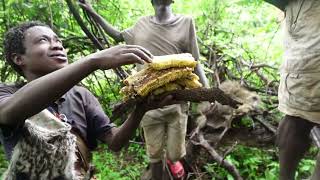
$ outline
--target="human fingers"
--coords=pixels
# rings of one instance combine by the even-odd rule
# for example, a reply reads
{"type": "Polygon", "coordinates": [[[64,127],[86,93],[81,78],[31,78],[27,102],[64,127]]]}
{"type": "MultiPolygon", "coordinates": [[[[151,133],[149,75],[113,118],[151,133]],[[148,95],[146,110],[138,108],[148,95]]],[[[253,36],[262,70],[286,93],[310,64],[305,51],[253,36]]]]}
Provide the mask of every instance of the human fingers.
{"type": "Polygon", "coordinates": [[[169,95],[165,96],[160,102],[159,105],[161,106],[170,105],[168,104],[173,104],[174,103],[173,100],[174,102],[173,98],[175,98],[171,95],[169,95]]]}
{"type": "Polygon", "coordinates": [[[146,54],[152,59],[153,57],[152,53],[150,51],[143,47],[138,45],[127,45],[128,48],[136,48],[142,51],[146,54]]]}
{"type": "Polygon", "coordinates": [[[152,61],[151,57],[147,54],[141,49],[137,48],[128,48],[124,50],[123,53],[132,53],[136,55],[146,62],[149,63],[152,61]]]}
{"type": "Polygon", "coordinates": [[[145,62],[144,60],[139,57],[139,56],[134,53],[126,53],[122,55],[123,59],[125,59],[125,64],[129,64],[133,63],[144,64],[145,62]]]}
{"type": "Polygon", "coordinates": [[[167,95],[163,97],[162,96],[160,101],[159,99],[157,103],[158,105],[156,106],[160,107],[167,106],[165,105],[180,104],[184,102],[182,101],[180,101],[176,100],[174,96],[172,95],[167,95]]]}

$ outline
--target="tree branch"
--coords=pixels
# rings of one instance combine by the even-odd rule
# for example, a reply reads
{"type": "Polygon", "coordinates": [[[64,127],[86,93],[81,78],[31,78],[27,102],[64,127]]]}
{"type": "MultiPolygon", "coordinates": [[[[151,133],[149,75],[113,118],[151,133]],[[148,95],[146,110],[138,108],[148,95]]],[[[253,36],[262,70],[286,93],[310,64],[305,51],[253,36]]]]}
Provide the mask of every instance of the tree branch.
{"type": "MultiPolygon", "coordinates": [[[[177,101],[188,101],[197,102],[206,101],[213,102],[217,101],[222,104],[224,105],[228,105],[235,108],[241,103],[234,100],[227,95],[221,90],[218,88],[213,88],[209,89],[205,88],[198,88],[196,89],[192,89],[178,90],[167,92],[163,94],[156,96],[155,95],[153,99],[155,103],[156,102],[161,101],[165,97],[169,95],[173,96],[173,99],[177,101]]],[[[137,103],[142,103],[142,102],[147,100],[148,97],[136,97],[138,98],[131,99],[115,106],[113,110],[113,115],[111,119],[115,119],[120,117],[125,114],[125,112],[134,108],[137,103]]]]}

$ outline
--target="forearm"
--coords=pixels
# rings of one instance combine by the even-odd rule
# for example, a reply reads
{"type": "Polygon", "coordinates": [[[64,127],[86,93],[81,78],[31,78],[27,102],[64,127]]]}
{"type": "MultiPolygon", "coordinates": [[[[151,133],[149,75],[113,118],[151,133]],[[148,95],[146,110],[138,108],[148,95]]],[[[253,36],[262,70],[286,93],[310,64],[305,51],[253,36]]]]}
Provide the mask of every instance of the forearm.
{"type": "Polygon", "coordinates": [[[91,62],[86,59],[82,59],[74,63],[63,68],[41,77],[30,82],[20,89],[9,98],[4,101],[0,104],[0,124],[13,125],[21,123],[27,118],[39,112],[45,108],[64,94],[75,85],[78,83],[95,69],[94,63],[91,62]]]}
{"type": "Polygon", "coordinates": [[[111,143],[109,143],[109,148],[114,151],[119,151],[123,146],[127,144],[130,139],[131,138],[132,138],[136,130],[139,126],[141,120],[145,113],[145,111],[144,110],[136,109],[131,114],[127,120],[120,126],[112,136],[111,141],[111,143]]]}
{"type": "Polygon", "coordinates": [[[203,69],[201,64],[198,63],[195,69],[195,73],[199,76],[200,82],[204,87],[209,88],[209,85],[208,80],[203,69]]]}
{"type": "Polygon", "coordinates": [[[100,15],[94,11],[89,11],[89,12],[98,24],[100,24],[104,31],[115,40],[115,41],[120,42],[124,41],[123,37],[120,31],[116,29],[111,25],[100,15]]]}

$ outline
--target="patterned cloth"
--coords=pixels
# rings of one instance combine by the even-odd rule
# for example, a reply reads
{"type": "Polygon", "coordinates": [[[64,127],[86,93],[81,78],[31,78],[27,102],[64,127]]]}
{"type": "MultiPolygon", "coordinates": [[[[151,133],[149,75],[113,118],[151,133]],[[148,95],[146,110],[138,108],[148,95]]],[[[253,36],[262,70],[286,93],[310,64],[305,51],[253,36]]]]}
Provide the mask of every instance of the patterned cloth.
{"type": "Polygon", "coordinates": [[[75,154],[76,148],[76,137],[70,132],[71,126],[57,118],[47,110],[43,110],[43,111],[26,120],[22,131],[22,135],[14,149],[9,166],[3,177],[4,180],[19,179],[36,179],[40,180],[55,179],[77,179],[74,168],[74,164],[76,160],[75,154]]]}

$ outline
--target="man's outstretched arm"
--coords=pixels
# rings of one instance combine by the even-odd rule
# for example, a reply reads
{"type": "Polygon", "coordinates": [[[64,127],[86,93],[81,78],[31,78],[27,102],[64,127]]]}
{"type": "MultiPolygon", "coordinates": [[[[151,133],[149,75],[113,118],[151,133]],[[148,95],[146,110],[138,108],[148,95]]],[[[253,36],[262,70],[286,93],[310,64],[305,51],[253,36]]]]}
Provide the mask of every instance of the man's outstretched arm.
{"type": "MultiPolygon", "coordinates": [[[[192,55],[195,59],[195,60],[199,61],[200,55],[197,39],[196,32],[195,24],[193,19],[191,19],[190,29],[189,34],[189,38],[190,40],[188,50],[192,55]]],[[[196,67],[194,71],[199,77],[200,82],[203,86],[204,87],[209,88],[209,83],[204,71],[203,66],[198,62],[196,67]]]]}
{"type": "Polygon", "coordinates": [[[116,152],[120,150],[125,145],[129,142],[130,138],[132,138],[133,137],[136,130],[139,126],[140,122],[146,111],[143,109],[135,109],[129,116],[127,120],[119,127],[114,127],[112,128],[107,132],[101,135],[98,139],[107,144],[109,149],[116,152]]]}
{"type": "Polygon", "coordinates": [[[104,31],[116,41],[116,42],[120,42],[124,41],[124,39],[120,31],[115,28],[106,21],[105,18],[104,18],[96,12],[90,4],[85,0],[80,0],[79,3],[79,5],[89,13],[95,20],[98,24],[100,24],[104,31]]]}
{"type": "Polygon", "coordinates": [[[162,107],[166,105],[175,104],[181,103],[182,102],[175,101],[172,96],[169,95],[160,101],[152,101],[152,97],[150,97],[146,100],[136,105],[136,107],[133,112],[132,112],[124,123],[119,127],[115,127],[98,137],[99,139],[100,140],[107,144],[110,149],[114,151],[119,151],[122,147],[128,143],[129,139],[133,137],[136,130],[139,126],[141,120],[146,112],[152,109],[156,109],[162,107]]]}
{"type": "Polygon", "coordinates": [[[210,87],[209,84],[208,80],[206,76],[203,68],[201,64],[199,63],[198,63],[195,69],[195,75],[196,73],[199,77],[199,79],[201,83],[203,86],[203,87],[208,88],[210,87]]]}
{"type": "Polygon", "coordinates": [[[130,45],[128,46],[120,45],[90,55],[74,63],[27,83],[26,85],[10,96],[0,101],[0,124],[3,125],[15,126],[24,122],[24,120],[43,110],[60,97],[89,74],[98,69],[103,69],[103,70],[117,67],[126,64],[151,62],[151,54],[143,48],[139,46],[130,45]]]}

